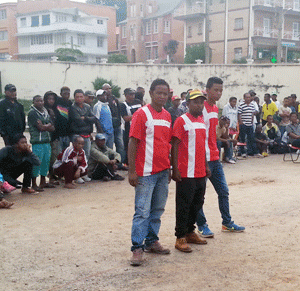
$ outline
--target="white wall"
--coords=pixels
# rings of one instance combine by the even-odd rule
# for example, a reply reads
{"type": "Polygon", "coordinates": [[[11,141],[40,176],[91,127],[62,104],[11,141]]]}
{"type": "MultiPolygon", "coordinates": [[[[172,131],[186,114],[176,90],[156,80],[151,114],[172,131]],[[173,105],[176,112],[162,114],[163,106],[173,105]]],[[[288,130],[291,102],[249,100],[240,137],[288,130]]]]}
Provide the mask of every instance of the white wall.
{"type": "MultiPolygon", "coordinates": [[[[43,95],[47,90],[52,90],[58,93],[62,86],[69,86],[73,92],[76,89],[80,88],[84,90],[93,90],[92,82],[98,77],[102,77],[106,79],[111,80],[122,88],[122,92],[127,87],[132,87],[143,86],[148,91],[152,81],[158,77],[163,78],[168,82],[176,95],[190,88],[194,88],[205,89],[205,85],[208,78],[212,76],[217,76],[222,78],[224,82],[224,89],[222,97],[218,104],[222,108],[231,96],[236,96],[239,100],[244,93],[250,89],[254,89],[263,101],[263,93],[277,91],[279,101],[292,93],[297,94],[300,98],[300,84],[299,80],[300,70],[300,65],[255,65],[251,66],[243,65],[150,65],[131,64],[127,65],[105,64],[107,65],[94,64],[43,62],[0,61],[2,92],[6,84],[11,83],[15,84],[17,88],[18,98],[23,98],[30,99],[37,94],[43,95]]],[[[147,93],[146,98],[149,102],[149,96],[147,93]]]]}

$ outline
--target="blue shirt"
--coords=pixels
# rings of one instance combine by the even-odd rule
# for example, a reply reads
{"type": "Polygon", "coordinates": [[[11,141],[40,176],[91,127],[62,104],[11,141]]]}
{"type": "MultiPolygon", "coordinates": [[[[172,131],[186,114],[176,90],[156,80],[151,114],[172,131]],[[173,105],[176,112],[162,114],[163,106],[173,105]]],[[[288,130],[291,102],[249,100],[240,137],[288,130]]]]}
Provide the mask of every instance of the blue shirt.
{"type": "Polygon", "coordinates": [[[112,121],[112,116],[111,111],[109,107],[108,103],[104,103],[100,101],[98,101],[95,105],[93,110],[94,112],[94,114],[99,121],[104,132],[105,133],[109,135],[113,134],[114,132],[112,121]]]}

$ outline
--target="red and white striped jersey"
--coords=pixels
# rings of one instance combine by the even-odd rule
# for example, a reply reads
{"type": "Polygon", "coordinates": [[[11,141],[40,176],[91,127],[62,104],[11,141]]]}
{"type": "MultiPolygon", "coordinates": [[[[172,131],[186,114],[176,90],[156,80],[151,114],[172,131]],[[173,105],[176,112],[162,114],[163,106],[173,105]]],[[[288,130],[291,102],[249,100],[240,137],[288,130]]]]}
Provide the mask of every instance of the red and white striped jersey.
{"type": "Polygon", "coordinates": [[[186,113],[178,118],[175,122],[173,129],[173,136],[178,138],[181,142],[178,148],[178,168],[182,178],[201,178],[206,176],[205,151],[206,128],[203,120],[200,116],[196,118],[189,113],[186,113]]]}
{"type": "Polygon", "coordinates": [[[149,104],[139,109],[133,114],[132,123],[130,129],[130,137],[133,137],[139,140],[137,148],[136,161],[136,172],[138,176],[149,176],[170,168],[170,161],[169,157],[171,145],[170,144],[172,134],[171,123],[171,115],[163,108],[161,112],[158,112],[149,104]]]}
{"type": "Polygon", "coordinates": [[[206,129],[206,139],[205,143],[206,151],[206,155],[207,161],[214,161],[219,159],[219,151],[217,147],[216,130],[216,128],[218,124],[218,108],[216,105],[210,106],[207,101],[204,102],[203,115],[203,119],[205,123],[206,129]]]}

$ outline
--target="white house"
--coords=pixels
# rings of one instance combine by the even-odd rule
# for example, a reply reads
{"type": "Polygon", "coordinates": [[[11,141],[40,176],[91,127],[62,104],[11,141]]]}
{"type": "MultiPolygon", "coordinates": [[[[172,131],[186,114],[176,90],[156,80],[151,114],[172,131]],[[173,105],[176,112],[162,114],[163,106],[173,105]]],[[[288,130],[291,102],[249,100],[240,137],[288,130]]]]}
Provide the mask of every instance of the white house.
{"type": "Polygon", "coordinates": [[[17,34],[19,50],[19,54],[18,58],[21,60],[50,60],[55,54],[55,50],[59,48],[71,48],[78,49],[83,52],[84,56],[80,61],[94,63],[101,62],[101,58],[106,58],[108,53],[107,36],[107,18],[97,16],[89,15],[75,8],[68,8],[64,9],[53,9],[16,15],[17,21],[17,34]]]}

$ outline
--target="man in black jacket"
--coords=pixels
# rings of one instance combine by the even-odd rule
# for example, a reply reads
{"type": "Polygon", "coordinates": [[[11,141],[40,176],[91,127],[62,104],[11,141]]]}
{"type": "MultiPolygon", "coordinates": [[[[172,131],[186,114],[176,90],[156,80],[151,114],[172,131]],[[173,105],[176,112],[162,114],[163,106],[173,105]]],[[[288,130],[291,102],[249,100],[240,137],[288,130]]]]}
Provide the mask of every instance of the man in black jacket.
{"type": "Polygon", "coordinates": [[[18,102],[17,99],[16,87],[10,83],[5,86],[5,98],[0,101],[0,132],[6,146],[12,144],[13,137],[17,134],[22,134],[25,130],[25,116],[24,109],[23,105],[18,102]]]}

